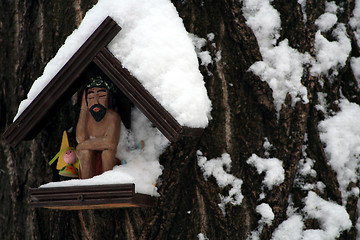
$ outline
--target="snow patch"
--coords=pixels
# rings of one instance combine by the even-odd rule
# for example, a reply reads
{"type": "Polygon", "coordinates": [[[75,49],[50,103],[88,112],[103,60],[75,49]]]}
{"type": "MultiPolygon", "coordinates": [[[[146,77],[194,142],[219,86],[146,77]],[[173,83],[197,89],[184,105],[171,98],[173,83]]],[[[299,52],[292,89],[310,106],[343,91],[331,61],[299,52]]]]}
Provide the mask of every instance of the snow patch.
{"type": "Polygon", "coordinates": [[[248,239],[251,240],[258,240],[260,239],[260,235],[265,225],[271,225],[273,218],[274,220],[274,215],[272,210],[268,203],[262,203],[256,207],[256,212],[262,216],[258,222],[258,226],[256,230],[252,231],[248,239]]]}
{"type": "Polygon", "coordinates": [[[311,59],[309,54],[303,54],[294,49],[289,47],[287,38],[276,45],[280,34],[281,27],[280,14],[273,8],[268,0],[243,0],[243,14],[246,19],[246,23],[253,31],[257,39],[263,59],[263,61],[259,61],[253,64],[248,70],[259,76],[262,80],[267,82],[273,91],[274,104],[277,112],[279,112],[287,94],[292,95],[292,105],[301,100],[308,104],[307,91],[306,87],[302,85],[301,80],[303,73],[303,65],[310,63],[311,59]]]}
{"type": "Polygon", "coordinates": [[[342,100],[339,105],[341,109],[341,111],[319,123],[320,138],[324,142],[325,146],[324,150],[327,156],[329,164],[336,173],[343,199],[345,201],[352,192],[348,192],[347,188],[350,182],[358,183],[360,179],[359,175],[360,167],[360,126],[358,122],[360,118],[360,106],[356,104],[348,102],[347,100],[342,100]]]}
{"type": "Polygon", "coordinates": [[[288,239],[295,240],[301,240],[304,226],[303,219],[300,215],[293,215],[281,223],[275,230],[271,239],[272,240],[290,240],[288,239]]]}
{"type": "Polygon", "coordinates": [[[327,12],[323,14],[315,21],[315,25],[317,26],[320,31],[324,32],[328,31],[336,24],[338,20],[336,14],[327,12]]]}
{"type": "Polygon", "coordinates": [[[199,233],[198,236],[197,236],[199,240],[209,240],[209,238],[205,237],[207,236],[202,233],[199,233]]]}
{"type": "Polygon", "coordinates": [[[356,0],[355,2],[355,6],[353,10],[353,15],[350,20],[349,23],[351,27],[354,31],[354,34],[357,41],[357,44],[360,48],[360,23],[359,25],[360,19],[360,0],[356,0]]]}
{"type": "Polygon", "coordinates": [[[271,225],[272,221],[274,218],[274,214],[271,207],[266,203],[262,203],[256,207],[256,212],[261,215],[260,223],[261,222],[263,224],[271,225]]]}
{"type": "Polygon", "coordinates": [[[351,50],[351,42],[347,36],[345,24],[338,24],[336,28],[333,30],[332,34],[336,41],[329,41],[321,34],[320,30],[316,32],[315,39],[316,63],[314,63],[311,69],[311,74],[327,74],[330,69],[333,70],[333,75],[337,75],[339,67],[344,67],[347,59],[351,50]],[[331,51],[328,50],[331,49],[331,51]]]}
{"type": "Polygon", "coordinates": [[[303,240],[326,239],[336,239],[341,233],[341,232],[351,228],[352,224],[346,211],[345,207],[339,205],[333,202],[327,201],[318,196],[315,192],[310,191],[307,196],[305,200],[305,204],[304,211],[309,218],[317,219],[320,225],[321,229],[314,229],[304,230],[303,240]]]}
{"type": "Polygon", "coordinates": [[[261,52],[265,49],[268,49],[276,45],[276,41],[280,36],[281,24],[280,15],[277,11],[270,3],[270,1],[266,0],[242,0],[243,6],[242,11],[244,16],[246,20],[246,24],[252,29],[258,41],[261,52]]]}
{"type": "MultiPolygon", "coordinates": [[[[206,46],[207,40],[199,37],[194,34],[189,34],[189,35],[192,40],[195,47],[195,50],[201,62],[201,66],[202,65],[207,67],[208,65],[213,63],[211,56],[209,51],[202,51],[202,48],[206,46]]],[[[213,39],[212,35],[209,36],[209,33],[208,35],[208,39],[213,39]]]]}
{"type": "Polygon", "coordinates": [[[315,162],[311,159],[307,157],[303,159],[300,159],[298,166],[298,171],[300,175],[304,177],[309,176],[313,177],[315,178],[317,174],[315,170],[313,169],[314,163],[315,162]]]}
{"type": "Polygon", "coordinates": [[[264,155],[267,157],[271,156],[270,155],[270,151],[269,153],[270,149],[271,151],[272,145],[269,141],[267,137],[265,137],[263,145],[264,151],[265,149],[264,155]]]}
{"type": "Polygon", "coordinates": [[[357,82],[359,88],[360,86],[360,57],[354,58],[356,57],[352,57],[350,61],[350,65],[354,74],[354,76],[357,82]]]}
{"type": "Polygon", "coordinates": [[[300,4],[303,16],[303,21],[305,25],[307,21],[306,6],[306,0],[298,0],[298,2],[297,0],[298,4],[300,4]]]}
{"type": "Polygon", "coordinates": [[[277,186],[284,182],[284,170],[282,166],[282,161],[276,158],[263,158],[259,157],[255,154],[253,154],[247,161],[247,163],[255,167],[256,168],[258,173],[260,174],[264,172],[265,173],[265,177],[264,178],[263,183],[267,188],[271,190],[273,186],[277,186]]]}
{"type": "MultiPolygon", "coordinates": [[[[360,239],[360,217],[358,217],[357,221],[355,226],[357,231],[357,238],[355,239],[360,239]]],[[[357,207],[357,209],[360,209],[360,198],[358,198],[357,207]]]]}
{"type": "Polygon", "coordinates": [[[326,2],[325,13],[320,16],[315,22],[319,30],[316,33],[315,37],[315,41],[316,61],[313,65],[310,72],[314,75],[318,75],[322,74],[327,75],[329,70],[333,70],[332,75],[337,75],[339,67],[344,67],[347,59],[351,50],[351,42],[347,35],[346,28],[343,23],[337,23],[336,12],[340,9],[334,2],[326,2]],[[336,41],[328,41],[321,33],[321,31],[325,32],[330,30],[331,28],[335,28],[331,33],[335,40],[336,41]]]}
{"type": "Polygon", "coordinates": [[[325,12],[327,12],[335,14],[340,10],[342,10],[336,5],[335,1],[330,1],[332,2],[325,2],[325,12]]]}
{"type": "Polygon", "coordinates": [[[225,216],[225,206],[228,202],[234,205],[240,205],[242,201],[243,197],[241,192],[241,188],[243,181],[228,173],[231,169],[231,159],[229,154],[225,153],[219,158],[208,160],[203,156],[202,152],[198,150],[197,152],[198,164],[202,171],[203,171],[203,175],[206,180],[212,175],[216,180],[216,181],[220,188],[223,188],[229,185],[233,186],[229,191],[228,196],[222,196],[220,193],[221,204],[220,202],[219,206],[225,216]]]}

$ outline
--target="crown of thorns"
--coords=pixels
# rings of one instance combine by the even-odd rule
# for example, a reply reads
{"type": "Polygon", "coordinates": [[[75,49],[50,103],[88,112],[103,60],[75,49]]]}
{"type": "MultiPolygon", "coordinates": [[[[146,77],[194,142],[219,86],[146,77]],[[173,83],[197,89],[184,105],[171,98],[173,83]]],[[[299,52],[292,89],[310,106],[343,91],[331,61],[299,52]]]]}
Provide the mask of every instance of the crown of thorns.
{"type": "Polygon", "coordinates": [[[116,90],[116,89],[112,83],[106,81],[100,76],[95,76],[97,77],[92,77],[86,87],[88,88],[99,87],[103,87],[107,89],[108,90],[115,92],[116,90]]]}

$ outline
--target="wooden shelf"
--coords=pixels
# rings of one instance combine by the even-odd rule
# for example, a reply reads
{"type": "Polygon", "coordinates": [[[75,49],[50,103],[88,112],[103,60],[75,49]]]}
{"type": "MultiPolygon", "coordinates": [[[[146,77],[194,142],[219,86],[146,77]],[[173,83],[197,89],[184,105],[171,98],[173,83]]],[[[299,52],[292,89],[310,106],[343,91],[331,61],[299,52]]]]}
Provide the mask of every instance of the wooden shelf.
{"type": "Polygon", "coordinates": [[[113,208],[149,207],[153,207],[156,198],[148,195],[135,193],[135,184],[112,184],[110,185],[101,185],[79,186],[44,188],[34,188],[30,189],[30,205],[33,207],[39,207],[52,209],[69,210],[100,209],[113,208]]]}

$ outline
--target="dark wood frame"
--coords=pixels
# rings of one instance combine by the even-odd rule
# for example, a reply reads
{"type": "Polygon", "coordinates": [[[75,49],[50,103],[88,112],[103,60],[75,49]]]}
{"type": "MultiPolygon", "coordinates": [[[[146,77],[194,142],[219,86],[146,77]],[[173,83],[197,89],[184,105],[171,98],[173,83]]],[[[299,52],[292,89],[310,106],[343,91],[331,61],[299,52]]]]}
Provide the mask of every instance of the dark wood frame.
{"type": "Polygon", "coordinates": [[[112,185],[104,185],[82,186],[63,187],[30,189],[30,205],[33,207],[40,207],[53,209],[70,210],[95,209],[113,208],[150,207],[155,203],[155,198],[148,195],[135,193],[135,184],[116,184],[112,185]]]}
{"type": "Polygon", "coordinates": [[[192,136],[199,136],[203,133],[203,128],[192,128],[181,126],[176,120],[142,85],[139,81],[128,72],[106,47],[122,28],[108,16],[103,22],[86,41],[49,83],[32,102],[8,128],[3,135],[3,137],[11,147],[15,147],[23,140],[33,139],[39,131],[43,128],[44,124],[59,101],[67,96],[71,96],[81,85],[80,76],[90,63],[95,63],[113,82],[144,114],[170,141],[176,141],[181,135],[192,136]]]}

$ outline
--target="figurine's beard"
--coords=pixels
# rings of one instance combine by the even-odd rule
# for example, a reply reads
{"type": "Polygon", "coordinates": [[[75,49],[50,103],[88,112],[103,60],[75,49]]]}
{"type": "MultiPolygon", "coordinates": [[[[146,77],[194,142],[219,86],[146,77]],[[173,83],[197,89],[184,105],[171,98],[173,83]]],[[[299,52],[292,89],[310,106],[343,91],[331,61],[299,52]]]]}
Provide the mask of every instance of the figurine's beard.
{"type": "Polygon", "coordinates": [[[102,120],[104,117],[106,113],[106,109],[103,105],[99,104],[94,104],[89,110],[94,119],[98,122],[102,120]]]}

